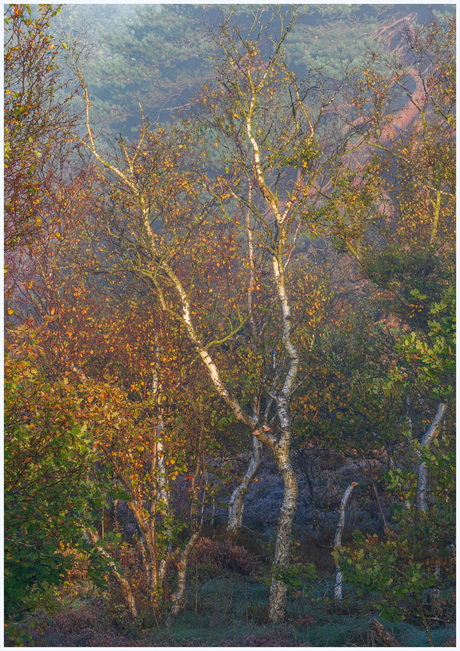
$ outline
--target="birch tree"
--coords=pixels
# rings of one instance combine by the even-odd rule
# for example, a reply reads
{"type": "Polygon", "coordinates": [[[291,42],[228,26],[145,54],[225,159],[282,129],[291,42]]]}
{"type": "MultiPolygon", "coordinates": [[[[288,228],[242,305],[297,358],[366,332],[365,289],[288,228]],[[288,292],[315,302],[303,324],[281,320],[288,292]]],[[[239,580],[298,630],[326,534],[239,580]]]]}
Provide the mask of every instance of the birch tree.
{"type": "MultiPolygon", "coordinates": [[[[235,420],[246,426],[254,441],[254,462],[262,444],[272,452],[284,482],[284,496],[277,529],[274,570],[289,563],[292,524],[296,511],[298,488],[290,457],[292,434],[291,399],[299,379],[300,359],[293,332],[293,309],[289,293],[290,263],[300,229],[328,177],[334,161],[358,149],[364,139],[356,128],[346,129],[332,109],[340,94],[336,85],[333,89],[313,71],[304,82],[298,79],[286,64],[283,46],[300,13],[296,8],[278,12],[279,33],[271,35],[271,21],[263,25],[255,11],[252,25],[244,36],[231,22],[231,14],[213,35],[219,50],[217,87],[200,95],[195,114],[172,131],[152,131],[144,120],[137,143],[131,146],[118,139],[113,157],[101,152],[90,126],[90,98],[77,60],[73,69],[80,81],[86,103],[86,138],[74,133],[74,138],[85,146],[102,167],[109,200],[102,216],[105,231],[123,260],[122,267],[144,280],[162,311],[182,325],[215,390],[233,414],[235,420]],[[206,326],[206,307],[200,302],[197,277],[203,272],[216,225],[229,222],[247,236],[249,250],[256,239],[260,253],[260,262],[272,286],[278,312],[277,341],[268,360],[263,344],[265,366],[253,409],[238,398],[238,392],[227,387],[215,346],[233,338],[249,320],[256,339],[263,340],[262,327],[257,331],[252,291],[248,294],[248,312],[245,318],[235,306],[226,334],[216,341],[206,326]],[[215,176],[207,165],[211,128],[218,135],[214,145],[227,142],[231,164],[215,176]],[[212,125],[204,107],[207,101],[218,108],[212,125]],[[245,209],[247,216],[240,223],[229,206],[245,209]],[[270,45],[265,55],[260,46],[265,38],[270,45]],[[266,422],[274,418],[271,428],[266,422]]],[[[272,578],[269,612],[273,622],[282,620],[285,610],[287,585],[272,578]]],[[[249,281],[253,280],[253,267],[249,264],[249,281]]],[[[237,521],[242,516],[235,510],[237,521]]]]}
{"type": "MultiPolygon", "coordinates": [[[[364,139],[354,130],[344,130],[332,108],[339,95],[337,87],[332,88],[313,70],[303,82],[289,68],[285,59],[284,44],[301,13],[296,8],[283,13],[280,9],[267,24],[262,24],[259,13],[253,12],[253,22],[246,33],[231,24],[231,16],[213,34],[219,50],[217,55],[218,83],[212,93],[200,97],[201,119],[216,136],[215,146],[224,150],[221,168],[216,170],[216,182],[212,185],[207,178],[201,182],[218,202],[224,218],[242,228],[248,234],[249,254],[249,287],[252,287],[252,238],[257,241],[259,267],[264,266],[275,296],[279,317],[272,316],[279,336],[269,347],[263,332],[266,320],[256,329],[257,309],[248,293],[248,303],[253,341],[261,350],[262,401],[257,401],[276,414],[272,429],[259,421],[252,434],[273,453],[284,483],[284,497],[278,522],[274,566],[284,567],[289,561],[292,524],[297,504],[297,483],[290,459],[292,432],[291,401],[299,380],[300,355],[294,337],[293,308],[291,292],[293,257],[300,230],[321,191],[321,186],[329,181],[328,175],[333,162],[359,148],[364,139]],[[275,38],[271,33],[271,22],[276,19],[281,25],[275,38]],[[240,223],[234,211],[236,205],[244,217],[240,223]],[[207,114],[203,106],[207,103],[215,108],[207,114]]],[[[283,618],[287,585],[273,578],[270,601],[270,618],[274,622],[283,618]]],[[[232,497],[230,517],[241,522],[241,513],[238,508],[246,489],[247,479],[257,465],[259,449],[255,448],[246,476],[232,497]]]]}

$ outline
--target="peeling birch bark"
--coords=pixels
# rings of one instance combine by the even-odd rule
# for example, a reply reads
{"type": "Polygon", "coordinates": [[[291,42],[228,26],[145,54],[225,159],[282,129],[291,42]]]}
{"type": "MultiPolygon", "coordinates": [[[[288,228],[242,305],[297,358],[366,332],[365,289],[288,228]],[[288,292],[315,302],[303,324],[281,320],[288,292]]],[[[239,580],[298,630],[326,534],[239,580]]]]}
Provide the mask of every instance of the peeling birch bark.
{"type": "MultiPolygon", "coordinates": [[[[254,251],[253,234],[251,230],[250,215],[250,208],[248,207],[245,216],[247,236],[248,240],[249,275],[249,282],[247,299],[249,322],[254,343],[258,341],[259,338],[253,315],[253,292],[256,284],[255,281],[255,268],[254,251]]],[[[248,197],[248,206],[252,203],[253,179],[249,180],[248,197]]]]}
{"type": "MultiPolygon", "coordinates": [[[[297,507],[298,491],[297,480],[289,456],[289,447],[286,445],[275,453],[275,457],[277,461],[279,470],[284,480],[284,495],[277,526],[274,566],[285,566],[289,561],[290,549],[292,533],[292,526],[297,507]]],[[[282,621],[285,615],[287,586],[283,581],[278,581],[272,578],[271,588],[269,602],[269,618],[272,623],[276,623],[282,621]]]]}
{"type": "MultiPolygon", "coordinates": [[[[342,536],[345,524],[345,513],[348,500],[354,487],[358,486],[358,482],[352,482],[345,491],[342,497],[339,510],[339,521],[334,540],[334,549],[337,550],[341,547],[342,536]]],[[[336,576],[336,580],[334,592],[334,597],[336,602],[342,601],[342,592],[343,576],[338,563],[336,563],[337,567],[336,576]]]]}
{"type": "Polygon", "coordinates": [[[127,605],[130,616],[135,620],[137,617],[137,611],[134,596],[130,584],[126,578],[122,577],[118,571],[115,563],[109,553],[105,549],[98,545],[99,537],[97,533],[88,528],[87,528],[86,533],[92,543],[104,557],[108,559],[109,563],[108,563],[112,573],[118,582],[120,586],[127,605]]]}
{"type": "MultiPolygon", "coordinates": [[[[169,494],[166,488],[167,483],[165,458],[163,441],[164,427],[163,411],[161,407],[162,385],[159,379],[157,367],[159,366],[159,352],[157,339],[155,336],[156,367],[153,371],[152,384],[152,395],[157,397],[158,416],[156,442],[156,458],[158,482],[158,491],[157,498],[162,504],[164,509],[168,514],[170,509],[169,500],[169,494]]],[[[158,582],[162,583],[165,576],[167,560],[164,558],[159,562],[158,575],[158,582]]],[[[168,528],[167,533],[167,538],[171,539],[171,532],[168,528]]],[[[171,543],[168,546],[168,552],[171,552],[171,543]]],[[[150,589],[152,591],[154,587],[153,580],[150,589]]],[[[152,513],[152,519],[156,515],[152,513]]]]}
{"type": "MultiPolygon", "coordinates": [[[[283,331],[282,339],[287,358],[290,360],[283,386],[276,400],[277,412],[281,428],[281,436],[278,442],[274,443],[273,438],[263,433],[259,434],[260,440],[265,435],[265,442],[272,448],[279,470],[284,482],[284,496],[277,526],[274,567],[288,565],[292,533],[292,526],[297,507],[298,493],[297,480],[290,459],[291,431],[290,400],[294,387],[300,364],[298,352],[291,339],[291,312],[285,285],[285,279],[282,252],[286,237],[284,226],[278,221],[279,239],[278,250],[272,258],[273,268],[278,297],[282,313],[283,331]]],[[[283,620],[286,607],[286,596],[287,588],[286,584],[273,578],[271,588],[269,603],[269,619],[273,624],[283,620]]]]}

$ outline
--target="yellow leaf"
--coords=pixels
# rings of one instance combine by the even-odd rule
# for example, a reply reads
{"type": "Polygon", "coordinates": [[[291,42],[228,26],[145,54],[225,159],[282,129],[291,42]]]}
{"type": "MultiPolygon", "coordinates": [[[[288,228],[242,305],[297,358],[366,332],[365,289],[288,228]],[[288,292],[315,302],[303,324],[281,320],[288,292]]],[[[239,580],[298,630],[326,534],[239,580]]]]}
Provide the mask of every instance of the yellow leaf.
{"type": "Polygon", "coordinates": [[[10,315],[14,314],[14,310],[10,308],[9,310],[8,308],[8,314],[10,315]]]}

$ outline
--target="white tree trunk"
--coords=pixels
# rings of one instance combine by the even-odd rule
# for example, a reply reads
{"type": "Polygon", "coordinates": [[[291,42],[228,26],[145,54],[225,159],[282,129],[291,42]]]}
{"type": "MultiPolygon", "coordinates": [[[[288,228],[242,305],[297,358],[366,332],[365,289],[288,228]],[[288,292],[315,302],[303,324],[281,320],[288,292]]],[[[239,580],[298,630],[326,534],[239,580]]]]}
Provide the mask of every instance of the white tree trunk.
{"type": "MultiPolygon", "coordinates": [[[[284,496],[277,525],[275,553],[273,566],[285,567],[289,561],[293,520],[296,512],[298,495],[298,488],[296,476],[290,460],[289,451],[289,445],[285,445],[275,450],[275,457],[284,482],[284,496]]],[[[269,618],[272,623],[276,623],[282,621],[285,615],[287,586],[283,581],[272,579],[269,606],[269,618]]]]}
{"type": "MultiPolygon", "coordinates": [[[[157,498],[160,502],[164,511],[169,514],[170,507],[169,502],[169,493],[166,488],[167,484],[165,456],[163,440],[164,438],[164,425],[163,410],[161,406],[163,393],[163,387],[159,376],[160,360],[160,351],[157,338],[155,335],[155,366],[152,371],[152,395],[156,397],[158,413],[156,444],[156,460],[158,491],[157,498]]],[[[165,576],[167,562],[166,558],[162,558],[159,564],[158,573],[158,581],[162,583],[165,576]]],[[[168,541],[171,537],[171,532],[168,528],[167,533],[168,541]]],[[[168,554],[171,550],[172,546],[169,543],[168,550],[168,554]]],[[[156,515],[152,512],[152,522],[156,515]]],[[[152,581],[151,592],[153,588],[153,583],[152,581]]]]}
{"type": "Polygon", "coordinates": [[[196,545],[201,535],[201,526],[192,536],[186,546],[181,555],[180,561],[178,565],[178,586],[176,591],[172,597],[173,604],[167,617],[166,625],[168,629],[173,625],[178,615],[185,605],[186,595],[186,577],[188,558],[196,545]]]}
{"type": "MultiPolygon", "coordinates": [[[[229,501],[227,531],[234,532],[241,528],[242,524],[244,508],[244,500],[252,481],[255,477],[260,467],[262,454],[262,446],[257,436],[253,434],[253,447],[252,456],[247,470],[241,483],[236,487],[231,496],[229,501]]],[[[246,228],[248,243],[249,275],[249,280],[247,296],[248,313],[252,336],[255,345],[259,339],[257,330],[252,312],[253,308],[253,292],[256,284],[255,279],[255,269],[253,237],[250,220],[251,211],[248,207],[245,214],[246,228]]],[[[251,204],[252,198],[253,184],[254,182],[252,178],[249,182],[248,195],[248,206],[251,204]]],[[[255,404],[253,410],[253,417],[256,422],[258,418],[257,400],[255,398],[255,404]]]]}
{"type": "MultiPolygon", "coordinates": [[[[417,492],[417,504],[419,512],[425,514],[428,507],[427,499],[428,471],[425,462],[419,463],[419,474],[417,492]]],[[[429,429],[425,434],[420,445],[428,447],[438,434],[443,420],[447,411],[447,405],[441,403],[438,408],[436,415],[429,429]]],[[[432,589],[432,598],[434,603],[438,602],[440,598],[440,591],[438,587],[432,589]]],[[[439,562],[435,568],[435,576],[437,585],[439,585],[441,577],[441,572],[439,562]]]]}
{"type": "MultiPolygon", "coordinates": [[[[427,497],[426,497],[428,478],[428,471],[426,467],[426,462],[419,463],[419,475],[417,491],[417,501],[418,509],[421,513],[425,513],[427,509],[427,497]]],[[[447,411],[447,405],[441,403],[438,408],[436,415],[429,429],[423,437],[421,444],[424,447],[428,447],[436,437],[438,435],[441,424],[447,411]]]]}
{"type": "MultiPolygon", "coordinates": [[[[282,343],[289,364],[282,388],[277,397],[277,412],[281,428],[281,437],[272,449],[284,482],[284,496],[277,527],[274,566],[286,566],[289,560],[293,520],[297,509],[298,489],[296,477],[290,459],[290,451],[292,432],[291,427],[290,400],[298,373],[300,361],[298,352],[292,341],[291,335],[292,323],[291,310],[285,284],[285,270],[283,258],[283,249],[287,239],[287,235],[282,218],[278,211],[274,211],[277,222],[278,232],[277,249],[272,257],[273,273],[282,315],[282,343]]],[[[271,622],[276,623],[282,620],[285,614],[287,585],[283,582],[272,579],[269,607],[269,617],[271,622]]]]}
{"type": "MultiPolygon", "coordinates": [[[[345,491],[342,497],[339,509],[339,521],[334,540],[334,550],[339,549],[341,546],[342,536],[345,524],[345,513],[348,500],[354,487],[358,485],[357,482],[352,482],[345,491]]],[[[336,574],[336,580],[334,593],[335,601],[338,602],[342,601],[342,588],[343,576],[338,563],[336,563],[337,567],[336,574]]]]}
{"type": "MultiPolygon", "coordinates": [[[[163,440],[163,417],[161,412],[161,408],[159,408],[159,415],[157,431],[157,447],[156,445],[157,457],[158,483],[159,490],[158,493],[158,498],[162,504],[162,510],[167,513],[169,513],[169,495],[166,489],[167,482],[163,440]]],[[[162,582],[164,578],[166,569],[166,558],[162,558],[159,564],[158,573],[158,581],[162,582]]],[[[166,532],[167,538],[169,541],[171,537],[171,532],[169,528],[166,532]]],[[[171,552],[171,543],[168,546],[168,552],[171,552]]],[[[154,513],[151,517],[155,517],[154,513]]]]}
{"type": "Polygon", "coordinates": [[[232,494],[229,503],[228,520],[227,531],[236,531],[242,526],[242,522],[244,506],[244,499],[250,487],[251,483],[258,471],[261,463],[262,455],[262,445],[257,436],[253,435],[253,451],[251,460],[245,475],[242,481],[235,489],[232,494]]]}

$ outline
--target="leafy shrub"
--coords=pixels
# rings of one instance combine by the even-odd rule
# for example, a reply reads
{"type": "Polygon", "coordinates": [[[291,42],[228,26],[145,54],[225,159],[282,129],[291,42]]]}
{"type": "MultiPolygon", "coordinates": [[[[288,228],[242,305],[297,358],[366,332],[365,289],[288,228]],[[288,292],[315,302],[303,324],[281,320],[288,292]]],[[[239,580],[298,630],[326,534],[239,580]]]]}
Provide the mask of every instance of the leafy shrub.
{"type": "Polygon", "coordinates": [[[139,635],[136,630],[130,630],[128,634],[124,634],[115,628],[110,620],[96,607],[85,606],[78,609],[66,611],[62,611],[50,619],[46,611],[40,610],[33,614],[27,614],[21,624],[20,639],[10,638],[7,634],[5,641],[9,646],[59,647],[118,647],[151,646],[151,640],[138,640],[139,635]]]}
{"type": "Polygon", "coordinates": [[[94,631],[101,630],[102,620],[100,614],[94,609],[90,607],[86,607],[76,610],[64,611],[56,615],[53,619],[52,626],[53,630],[61,634],[64,639],[76,634],[80,635],[83,631],[87,632],[90,629],[94,631]]]}
{"type": "Polygon", "coordinates": [[[246,576],[250,574],[254,568],[256,560],[247,549],[233,544],[228,541],[221,541],[204,537],[199,540],[191,556],[190,565],[202,565],[209,564],[227,570],[233,571],[246,576]]]}

